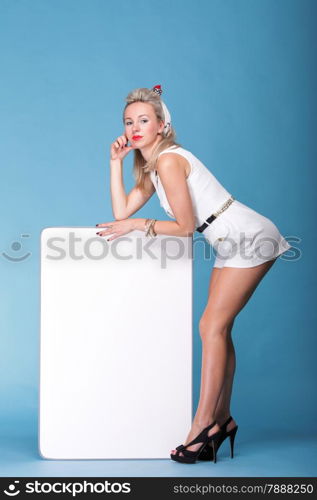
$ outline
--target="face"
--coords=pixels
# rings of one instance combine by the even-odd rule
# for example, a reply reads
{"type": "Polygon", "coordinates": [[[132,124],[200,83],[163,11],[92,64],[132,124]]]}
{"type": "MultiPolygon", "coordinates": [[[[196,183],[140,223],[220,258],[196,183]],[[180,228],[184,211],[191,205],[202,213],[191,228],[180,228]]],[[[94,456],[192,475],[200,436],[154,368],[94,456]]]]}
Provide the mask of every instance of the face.
{"type": "Polygon", "coordinates": [[[164,122],[158,121],[151,103],[136,102],[127,106],[124,117],[125,134],[133,147],[141,149],[152,145],[159,140],[161,140],[161,136],[157,134],[163,131],[164,127],[164,122]]]}

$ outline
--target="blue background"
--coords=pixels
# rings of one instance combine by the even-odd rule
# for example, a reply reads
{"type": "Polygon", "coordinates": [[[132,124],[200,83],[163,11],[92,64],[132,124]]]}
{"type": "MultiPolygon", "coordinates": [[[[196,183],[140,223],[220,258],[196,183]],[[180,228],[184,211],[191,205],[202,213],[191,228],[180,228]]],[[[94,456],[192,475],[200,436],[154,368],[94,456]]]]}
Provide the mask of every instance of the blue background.
{"type": "MultiPolygon", "coordinates": [[[[145,0],[0,0],[1,92],[1,251],[15,258],[32,253],[20,262],[14,262],[1,254],[1,366],[0,371],[1,423],[1,476],[103,475],[114,476],[204,475],[229,476],[311,476],[316,474],[316,457],[312,445],[316,430],[316,366],[315,247],[316,243],[314,189],[316,158],[316,69],[315,0],[162,0],[158,2],[145,0]],[[89,226],[112,220],[109,178],[109,145],[122,131],[122,111],[128,91],[137,88],[162,84],[164,99],[171,113],[178,141],[202,160],[220,181],[237,199],[270,218],[293,245],[293,249],[279,259],[236,320],[233,332],[237,357],[237,367],[232,400],[232,413],[241,427],[236,441],[237,459],[230,462],[226,450],[222,451],[216,467],[202,462],[193,469],[167,461],[122,461],[58,462],[41,460],[37,451],[39,360],[39,232],[46,226],[89,226]]],[[[205,306],[213,260],[204,260],[202,251],[198,251],[194,263],[194,414],[199,397],[201,350],[198,323],[205,306]]],[[[167,218],[155,195],[134,217],[167,218]]],[[[124,174],[126,191],[133,187],[132,152],[125,161],[124,174]]]]}

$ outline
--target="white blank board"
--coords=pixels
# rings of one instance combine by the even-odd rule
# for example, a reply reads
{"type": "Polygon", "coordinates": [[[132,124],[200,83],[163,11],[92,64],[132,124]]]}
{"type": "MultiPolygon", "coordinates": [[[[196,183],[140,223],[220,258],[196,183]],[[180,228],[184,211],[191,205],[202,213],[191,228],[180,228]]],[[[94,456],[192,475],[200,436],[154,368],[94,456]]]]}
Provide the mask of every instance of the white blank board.
{"type": "Polygon", "coordinates": [[[192,422],[192,238],[160,235],[153,239],[146,238],[143,231],[134,231],[109,242],[96,234],[98,229],[89,227],[47,227],[41,231],[41,295],[40,352],[39,453],[45,459],[129,459],[168,458],[171,449],[184,441],[192,422]]]}

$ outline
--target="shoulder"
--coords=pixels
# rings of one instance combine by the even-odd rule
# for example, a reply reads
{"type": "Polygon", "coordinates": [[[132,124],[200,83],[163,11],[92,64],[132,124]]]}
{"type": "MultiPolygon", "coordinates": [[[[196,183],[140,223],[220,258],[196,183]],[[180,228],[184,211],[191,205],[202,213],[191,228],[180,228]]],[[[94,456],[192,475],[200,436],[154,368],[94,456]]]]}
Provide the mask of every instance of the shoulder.
{"type": "Polygon", "coordinates": [[[179,161],[181,157],[180,155],[173,152],[165,151],[167,152],[163,151],[158,155],[156,166],[160,165],[175,164],[179,163],[179,161]]]}
{"type": "Polygon", "coordinates": [[[161,178],[178,179],[182,178],[182,177],[186,178],[186,169],[184,165],[183,160],[180,156],[174,153],[165,153],[160,156],[157,161],[156,165],[156,169],[158,173],[161,178]]]}
{"type": "Polygon", "coordinates": [[[186,178],[189,174],[190,170],[190,167],[187,160],[183,155],[179,154],[175,151],[176,152],[162,151],[159,156],[156,163],[156,169],[160,175],[164,175],[166,173],[180,175],[186,178]]]}

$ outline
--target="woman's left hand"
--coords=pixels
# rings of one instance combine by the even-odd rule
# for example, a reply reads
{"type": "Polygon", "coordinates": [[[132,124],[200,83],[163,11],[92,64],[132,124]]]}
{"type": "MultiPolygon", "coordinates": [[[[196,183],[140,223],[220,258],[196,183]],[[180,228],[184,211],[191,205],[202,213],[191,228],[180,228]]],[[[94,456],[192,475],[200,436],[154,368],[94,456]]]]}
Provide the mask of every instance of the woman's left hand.
{"type": "Polygon", "coordinates": [[[119,220],[115,220],[115,221],[96,224],[96,226],[102,228],[106,228],[95,234],[101,236],[106,236],[109,234],[116,234],[106,240],[110,241],[115,239],[134,230],[134,223],[133,219],[129,218],[127,219],[119,220]]]}

